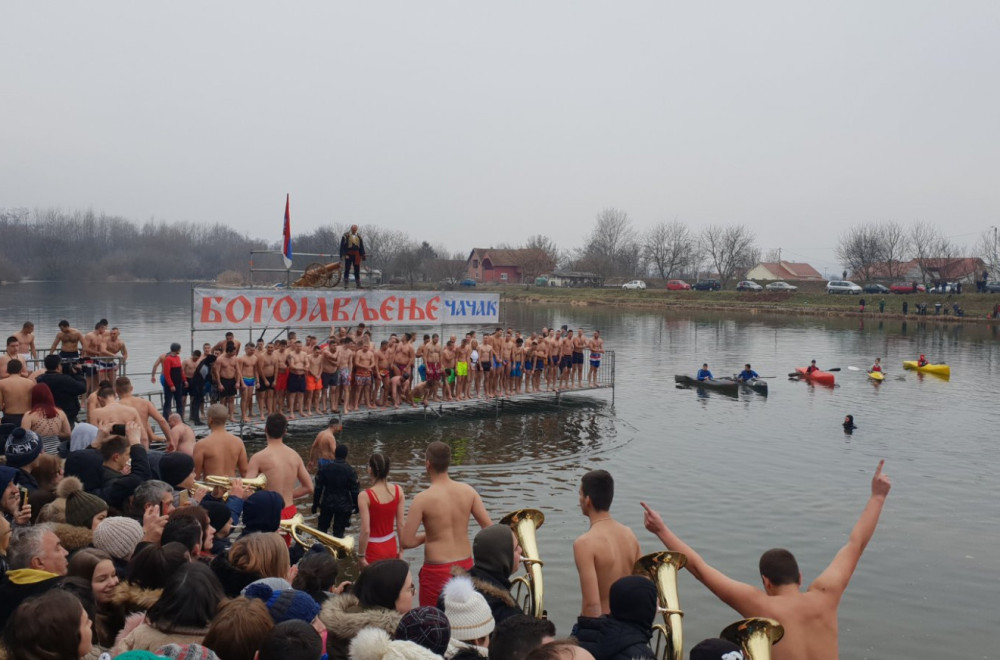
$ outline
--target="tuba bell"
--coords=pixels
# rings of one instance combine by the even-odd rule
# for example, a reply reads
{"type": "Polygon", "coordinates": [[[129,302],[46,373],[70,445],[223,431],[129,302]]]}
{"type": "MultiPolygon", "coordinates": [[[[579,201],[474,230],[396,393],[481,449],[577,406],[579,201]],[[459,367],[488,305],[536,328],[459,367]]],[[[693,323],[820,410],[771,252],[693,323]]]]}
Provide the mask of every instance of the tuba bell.
{"type": "Polygon", "coordinates": [[[664,623],[653,626],[654,633],[657,637],[653,650],[657,657],[666,660],[683,660],[683,634],[682,623],[683,611],[680,607],[677,585],[677,573],[687,562],[686,556],[678,552],[661,551],[640,557],[633,566],[633,574],[646,576],[656,584],[658,595],[658,610],[663,615],[664,623]]]}
{"type": "Polygon", "coordinates": [[[544,609],[544,594],[542,574],[543,563],[540,558],[536,538],[536,531],[544,522],[544,513],[535,509],[521,509],[505,515],[499,523],[509,526],[513,531],[522,550],[521,561],[525,568],[525,575],[512,579],[512,594],[515,600],[529,616],[537,618],[546,618],[547,614],[544,609]],[[523,589],[527,589],[527,594],[522,595],[523,589]]]}
{"type": "Polygon", "coordinates": [[[760,617],[754,617],[741,620],[729,625],[720,633],[720,637],[740,646],[749,660],[771,660],[771,647],[780,641],[784,634],[783,626],[776,620],[760,617]]]}
{"type": "Polygon", "coordinates": [[[328,549],[330,553],[338,557],[345,557],[351,554],[355,545],[354,537],[350,536],[339,538],[319,531],[304,524],[304,518],[301,513],[298,513],[290,519],[281,520],[280,528],[290,535],[292,539],[305,549],[309,549],[313,544],[299,536],[300,531],[309,535],[328,549]]]}

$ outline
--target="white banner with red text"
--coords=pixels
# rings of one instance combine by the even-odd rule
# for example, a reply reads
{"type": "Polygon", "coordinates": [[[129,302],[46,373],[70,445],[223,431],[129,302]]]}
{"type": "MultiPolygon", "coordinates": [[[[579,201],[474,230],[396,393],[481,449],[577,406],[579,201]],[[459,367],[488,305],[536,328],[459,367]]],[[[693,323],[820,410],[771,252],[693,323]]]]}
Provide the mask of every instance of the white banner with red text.
{"type": "Polygon", "coordinates": [[[193,329],[200,330],[277,327],[292,326],[302,328],[362,323],[383,326],[457,325],[493,324],[499,322],[499,294],[491,293],[413,291],[309,289],[220,289],[194,288],[192,300],[193,329]]]}

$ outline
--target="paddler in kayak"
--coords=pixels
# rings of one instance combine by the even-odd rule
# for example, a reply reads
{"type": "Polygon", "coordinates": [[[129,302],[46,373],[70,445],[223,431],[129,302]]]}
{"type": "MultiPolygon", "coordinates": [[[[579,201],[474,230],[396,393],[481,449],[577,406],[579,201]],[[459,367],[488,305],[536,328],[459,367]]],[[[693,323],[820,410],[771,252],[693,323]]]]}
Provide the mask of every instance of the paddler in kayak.
{"type": "Polygon", "coordinates": [[[759,378],[759,374],[751,368],[751,364],[747,363],[743,371],[738,374],[737,379],[745,383],[755,379],[759,378]]]}
{"type": "Polygon", "coordinates": [[[816,360],[812,360],[809,367],[806,368],[806,373],[809,374],[819,370],[818,366],[816,364],[816,360]]]}
{"type": "Polygon", "coordinates": [[[917,361],[917,365],[918,367],[922,367],[928,365],[929,363],[926,358],[924,354],[920,354],[919,358],[917,361]]]}
{"type": "Polygon", "coordinates": [[[712,373],[708,370],[708,366],[705,362],[697,373],[696,379],[699,381],[714,380],[712,373]]]}
{"type": "Polygon", "coordinates": [[[875,373],[882,373],[882,367],[880,362],[880,358],[875,358],[875,361],[869,371],[870,373],[874,372],[875,373]]]}

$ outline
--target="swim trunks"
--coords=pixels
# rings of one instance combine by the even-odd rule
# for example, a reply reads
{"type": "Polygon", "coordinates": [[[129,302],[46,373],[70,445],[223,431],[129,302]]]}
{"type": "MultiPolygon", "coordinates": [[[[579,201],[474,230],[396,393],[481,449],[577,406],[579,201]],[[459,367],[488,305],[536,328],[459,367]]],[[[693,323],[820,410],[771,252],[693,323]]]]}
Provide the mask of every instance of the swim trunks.
{"type": "Polygon", "coordinates": [[[458,561],[443,563],[424,563],[419,572],[419,601],[421,606],[435,607],[441,592],[448,581],[453,577],[452,566],[459,566],[467,571],[471,570],[474,561],[469,557],[458,561]]]}
{"type": "Polygon", "coordinates": [[[459,361],[456,365],[456,372],[458,377],[464,377],[468,376],[469,367],[468,363],[463,361],[459,361]]]}
{"type": "Polygon", "coordinates": [[[545,366],[545,358],[537,358],[535,362],[534,371],[543,371],[545,366]]]}
{"type": "Polygon", "coordinates": [[[600,366],[600,358],[595,359],[594,360],[593,355],[590,360],[590,366],[594,368],[599,368],[600,366]]]}
{"type": "Polygon", "coordinates": [[[237,392],[236,385],[236,378],[220,378],[220,382],[222,387],[222,390],[220,394],[223,398],[236,396],[237,392]]]}
{"type": "Polygon", "coordinates": [[[426,381],[427,379],[427,369],[425,364],[421,364],[417,370],[421,380],[426,381]]]}
{"type": "Polygon", "coordinates": [[[559,363],[559,369],[568,369],[572,368],[572,357],[569,355],[563,355],[559,363]]]}
{"type": "Polygon", "coordinates": [[[324,371],[321,375],[321,381],[324,388],[330,387],[334,387],[338,385],[337,376],[337,372],[328,373],[324,371]]]}
{"type": "Polygon", "coordinates": [[[287,385],[289,372],[286,370],[278,373],[275,384],[275,389],[279,391],[287,391],[287,385]]]}
{"type": "Polygon", "coordinates": [[[307,391],[319,391],[323,389],[322,385],[321,380],[312,375],[307,373],[306,376],[307,386],[307,391]]]}
{"type": "Polygon", "coordinates": [[[287,381],[287,391],[290,393],[304,393],[306,390],[306,381],[305,374],[296,374],[288,372],[287,381]]]}
{"type": "Polygon", "coordinates": [[[353,378],[355,384],[362,387],[366,387],[370,386],[372,381],[371,370],[366,368],[357,368],[353,378]]]}
{"type": "Polygon", "coordinates": [[[90,376],[95,376],[98,372],[98,368],[96,363],[92,359],[88,358],[83,361],[83,365],[82,370],[85,375],[90,376]]]}
{"type": "Polygon", "coordinates": [[[522,363],[519,361],[515,361],[510,375],[515,378],[520,378],[522,375],[522,363]]]}
{"type": "Polygon", "coordinates": [[[254,378],[243,377],[242,379],[244,387],[253,389],[256,385],[256,379],[254,378]]]}
{"type": "Polygon", "coordinates": [[[573,352],[572,356],[572,360],[573,364],[584,364],[584,356],[582,352],[573,352]]]}
{"type": "Polygon", "coordinates": [[[70,352],[68,351],[60,351],[59,355],[62,363],[67,363],[74,364],[79,361],[80,357],[79,351],[70,352]]]}
{"type": "Polygon", "coordinates": [[[484,362],[480,365],[483,372],[486,373],[490,372],[491,368],[491,366],[489,362],[484,362]]]}
{"type": "Polygon", "coordinates": [[[351,378],[350,369],[345,367],[338,370],[338,378],[340,386],[346,386],[351,384],[351,378]]]}
{"type": "Polygon", "coordinates": [[[446,380],[449,384],[453,384],[456,380],[456,376],[455,369],[450,368],[446,368],[444,371],[446,380]]]}
{"type": "Polygon", "coordinates": [[[96,364],[100,371],[105,372],[114,371],[116,368],[116,363],[113,361],[107,361],[97,360],[96,364]]]}
{"type": "Polygon", "coordinates": [[[555,355],[556,356],[550,356],[549,359],[549,364],[552,366],[557,366],[559,363],[559,356],[555,355]]]}
{"type": "Polygon", "coordinates": [[[381,379],[384,379],[389,377],[389,370],[387,369],[378,369],[378,374],[381,379]]]}
{"type": "Polygon", "coordinates": [[[435,381],[440,380],[442,375],[441,368],[440,364],[434,363],[427,365],[427,374],[426,381],[435,381]]]}
{"type": "Polygon", "coordinates": [[[273,389],[274,385],[274,377],[268,378],[263,376],[258,384],[257,389],[259,391],[268,391],[273,389]]]}

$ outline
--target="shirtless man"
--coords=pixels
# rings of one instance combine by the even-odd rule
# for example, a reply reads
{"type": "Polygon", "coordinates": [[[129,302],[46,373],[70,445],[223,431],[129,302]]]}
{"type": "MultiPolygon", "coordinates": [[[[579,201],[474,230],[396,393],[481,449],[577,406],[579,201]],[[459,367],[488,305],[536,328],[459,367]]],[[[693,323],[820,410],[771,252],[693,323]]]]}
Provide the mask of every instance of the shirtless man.
{"type": "MultiPolygon", "coordinates": [[[[190,356],[182,361],[181,366],[185,385],[182,397],[182,410],[188,410],[188,405],[187,398],[190,393],[194,400],[194,396],[191,391],[192,384],[198,365],[202,357],[202,351],[195,349],[190,356]]],[[[189,413],[189,419],[198,419],[201,413],[200,409],[196,414],[192,409],[189,413]]],[[[117,329],[113,328],[111,332],[113,337],[117,329]]],[[[110,351],[111,339],[108,344],[110,351]]]]}
{"type": "Polygon", "coordinates": [[[344,414],[351,411],[351,381],[354,359],[354,353],[350,337],[346,336],[340,340],[340,345],[336,352],[337,380],[338,386],[335,390],[336,398],[335,403],[335,410],[339,409],[342,399],[344,414]]]}
{"type": "Polygon", "coordinates": [[[0,423],[9,423],[20,427],[23,416],[31,409],[31,392],[36,382],[22,375],[22,362],[18,359],[11,359],[6,364],[6,372],[8,377],[0,380],[0,409],[3,413],[0,423]]]}
{"type": "Polygon", "coordinates": [[[354,407],[357,411],[362,402],[369,408],[373,407],[372,398],[372,390],[373,376],[375,372],[376,354],[371,348],[370,343],[367,337],[363,337],[361,341],[361,347],[354,355],[353,391],[354,407]]]}
{"type": "Polygon", "coordinates": [[[584,351],[588,342],[583,332],[582,328],[578,328],[577,332],[572,341],[572,362],[573,370],[570,379],[571,386],[575,375],[576,387],[582,387],[582,383],[584,359],[584,351]]]}
{"type": "Polygon", "coordinates": [[[248,468],[247,454],[243,440],[225,430],[229,413],[227,407],[219,403],[208,406],[207,419],[210,434],[196,443],[193,452],[197,479],[203,479],[206,475],[232,476],[246,476],[248,468]]]}
{"type": "Polygon", "coordinates": [[[258,365],[259,381],[257,387],[257,393],[258,407],[263,421],[266,415],[277,411],[274,404],[277,369],[273,343],[267,343],[263,353],[258,355],[258,365]]]}
{"type": "Polygon", "coordinates": [[[499,337],[500,368],[501,372],[498,377],[500,392],[505,395],[511,394],[511,374],[513,370],[513,342],[509,332],[508,335],[503,337],[499,337]]]}
{"type": "Polygon", "coordinates": [[[102,428],[107,425],[134,423],[140,427],[140,431],[142,444],[148,448],[148,434],[137,410],[121,403],[115,397],[115,390],[111,387],[100,387],[97,392],[99,407],[92,412],[88,414],[88,418],[93,425],[102,428]]]}
{"type": "Polygon", "coordinates": [[[326,408],[323,396],[322,373],[324,359],[322,353],[322,349],[311,335],[307,340],[311,339],[313,344],[307,352],[309,356],[309,365],[307,371],[306,409],[309,414],[325,414],[326,408]]]}
{"type": "Polygon", "coordinates": [[[320,352],[321,364],[321,383],[323,387],[321,399],[326,409],[331,413],[339,412],[340,389],[337,362],[337,354],[339,350],[340,339],[336,334],[331,334],[325,348],[320,352]]]}
{"type": "Polygon", "coordinates": [[[235,422],[234,409],[234,404],[237,393],[237,381],[239,374],[238,355],[236,345],[231,342],[226,344],[225,353],[218,358],[213,365],[213,379],[219,393],[220,401],[229,409],[230,420],[235,422]]]}
{"type": "Polygon", "coordinates": [[[101,319],[94,325],[94,330],[83,336],[82,341],[82,356],[85,362],[83,370],[87,380],[88,392],[96,390],[101,377],[101,371],[108,362],[100,358],[112,356],[107,350],[106,343],[108,338],[106,334],[108,323],[107,319],[101,319]]]}
{"type": "Polygon", "coordinates": [[[375,352],[376,358],[377,380],[375,405],[379,407],[384,407],[388,405],[388,401],[390,389],[390,370],[392,362],[393,352],[389,340],[383,340],[380,344],[380,349],[375,352]]]}
{"type": "Polygon", "coordinates": [[[230,331],[226,333],[224,339],[215,344],[212,348],[212,350],[218,349],[224,352],[226,351],[229,343],[233,344],[236,350],[235,351],[238,356],[241,346],[241,342],[237,339],[235,337],[234,333],[230,331]]]}
{"type": "Polygon", "coordinates": [[[580,581],[582,597],[581,617],[597,617],[610,612],[609,601],[610,588],[618,579],[632,574],[635,561],[641,556],[639,543],[631,529],[615,520],[609,512],[614,493],[613,477],[606,470],[592,470],[582,477],[579,492],[579,503],[582,513],[589,518],[590,529],[574,541],[573,548],[574,557],[580,581]]]}
{"type": "Polygon", "coordinates": [[[524,378],[526,361],[526,351],[523,338],[518,337],[515,341],[514,348],[511,354],[510,391],[511,394],[519,394],[521,390],[521,386],[524,378]]]}
{"type": "Polygon", "coordinates": [[[470,514],[483,529],[493,524],[478,493],[469,485],[453,481],[448,474],[452,449],[446,444],[435,440],[426,449],[426,468],[431,484],[429,488],[416,495],[409,509],[400,538],[402,548],[407,549],[424,544],[424,564],[419,573],[420,591],[420,605],[434,607],[445,584],[452,576],[452,565],[459,565],[467,571],[473,566],[468,530],[470,514]],[[422,524],[425,533],[417,533],[422,524]]]}
{"type": "Polygon", "coordinates": [[[562,341],[560,346],[559,375],[559,389],[571,389],[573,386],[572,382],[573,366],[573,355],[574,347],[572,330],[568,330],[567,335],[562,341]]]}
{"type": "Polygon", "coordinates": [[[288,357],[289,353],[287,340],[281,340],[277,342],[274,354],[274,358],[277,372],[275,383],[275,393],[273,397],[274,404],[271,413],[280,412],[287,407],[287,382],[289,373],[288,368],[288,357]]]}
{"type": "Polygon", "coordinates": [[[24,323],[21,330],[12,335],[17,338],[19,343],[19,353],[21,360],[25,365],[29,364],[28,360],[37,360],[38,358],[35,343],[34,324],[29,321],[24,323]]]}
{"type": "MultiPolygon", "coordinates": [[[[119,328],[113,326],[105,343],[106,352],[112,357],[120,357],[120,359],[107,361],[113,365],[111,368],[105,369],[102,374],[103,378],[115,378],[121,366],[127,361],[128,355],[127,347],[121,337],[119,328]]],[[[191,370],[193,372],[193,366],[191,370]]]]}
{"type": "Polygon", "coordinates": [[[865,548],[872,537],[891,485],[889,478],[882,473],[883,459],[878,465],[871,483],[871,495],[845,546],[841,548],[827,568],[816,578],[804,593],[800,591],[802,577],[793,555],[785,549],[772,549],[763,554],[759,563],[763,590],[732,579],[710,565],[666,526],[659,514],[644,503],[644,523],[670,550],[684,553],[687,558],[686,568],[720,599],[745,617],[768,617],[780,621],[786,632],[780,643],[772,648],[771,655],[774,660],[835,660],[838,656],[838,606],[865,548]]]}
{"type": "Polygon", "coordinates": [[[27,363],[22,360],[20,354],[20,343],[16,336],[10,336],[7,339],[5,352],[0,356],[0,379],[7,378],[8,374],[7,367],[10,362],[17,361],[21,364],[22,368],[19,372],[28,373],[27,363]]]}
{"type": "Polygon", "coordinates": [[[289,419],[295,419],[296,408],[302,417],[306,416],[303,406],[307,383],[306,374],[309,364],[309,356],[302,349],[302,341],[295,340],[292,352],[288,354],[287,360],[289,369],[287,384],[289,399],[289,419]]]}
{"type": "Polygon", "coordinates": [[[426,381],[428,385],[427,395],[427,401],[432,401],[439,398],[437,393],[438,387],[441,383],[443,375],[441,362],[442,348],[439,342],[439,337],[436,333],[431,337],[431,342],[423,347],[424,351],[423,355],[426,372],[426,381]]]}
{"type": "Polygon", "coordinates": [[[470,338],[465,336],[455,350],[456,362],[456,392],[458,400],[464,400],[469,398],[469,387],[470,383],[469,376],[469,358],[471,351],[470,338]]]}
{"type": "Polygon", "coordinates": [[[241,415],[244,420],[249,420],[253,414],[253,401],[258,381],[258,365],[259,361],[256,355],[256,346],[248,343],[244,348],[245,354],[237,359],[237,366],[240,377],[238,384],[240,389],[241,409],[241,415]]]}
{"type": "Polygon", "coordinates": [[[334,453],[337,445],[335,434],[344,430],[339,418],[335,417],[331,419],[327,428],[319,432],[315,438],[309,453],[307,468],[310,473],[314,472],[327,463],[332,462],[335,457],[334,453]]]}
{"type": "Polygon", "coordinates": [[[167,438],[167,452],[171,452],[175,451],[185,453],[193,456],[196,440],[194,432],[192,428],[184,423],[180,415],[176,413],[172,413],[168,419],[168,423],[170,427],[170,432],[167,438]]]}
{"type": "Polygon", "coordinates": [[[98,385],[98,389],[86,396],[86,404],[85,408],[86,412],[86,422],[92,424],[92,413],[102,407],[104,406],[98,395],[100,390],[104,388],[111,388],[113,392],[113,383],[108,380],[101,380],[98,385]]]}
{"type": "Polygon", "coordinates": [[[484,398],[493,398],[495,395],[493,376],[494,364],[492,339],[488,334],[479,348],[479,363],[483,376],[483,394],[484,398]]]}
{"type": "Polygon", "coordinates": [[[292,518],[298,512],[293,502],[296,498],[312,494],[314,490],[313,482],[302,459],[297,452],[284,444],[283,438],[287,429],[287,420],[284,415],[277,413],[268,416],[265,424],[266,448],[254,454],[249,463],[247,478],[253,478],[263,473],[267,478],[267,490],[281,493],[285,506],[281,514],[282,519],[292,518]]]}
{"type": "Polygon", "coordinates": [[[61,320],[58,325],[60,330],[57,334],[52,344],[49,352],[53,353],[59,348],[59,354],[63,364],[69,363],[72,364],[79,362],[80,354],[79,348],[83,338],[82,332],[70,326],[69,322],[65,320],[61,320]]]}
{"type": "Polygon", "coordinates": [[[394,357],[393,375],[397,376],[405,373],[412,378],[412,370],[415,359],[415,350],[412,344],[413,340],[413,335],[409,333],[404,333],[402,340],[397,344],[394,357]]]}
{"type": "Polygon", "coordinates": [[[443,370],[442,387],[443,395],[446,400],[450,401],[456,399],[456,384],[457,378],[456,373],[457,357],[455,347],[455,341],[453,338],[448,340],[441,354],[441,365],[443,370]]]}
{"type": "Polygon", "coordinates": [[[604,351],[604,344],[599,331],[595,331],[589,343],[588,347],[590,351],[590,369],[588,375],[588,385],[594,387],[598,387],[598,372],[604,351]]]}
{"type": "Polygon", "coordinates": [[[142,445],[148,449],[151,441],[165,441],[170,435],[170,427],[161,413],[149,400],[132,396],[133,387],[128,377],[122,376],[116,379],[114,383],[114,389],[120,404],[130,407],[136,411],[139,416],[142,435],[142,445]],[[154,434],[151,427],[150,418],[156,421],[164,435],[161,437],[154,434]]]}

